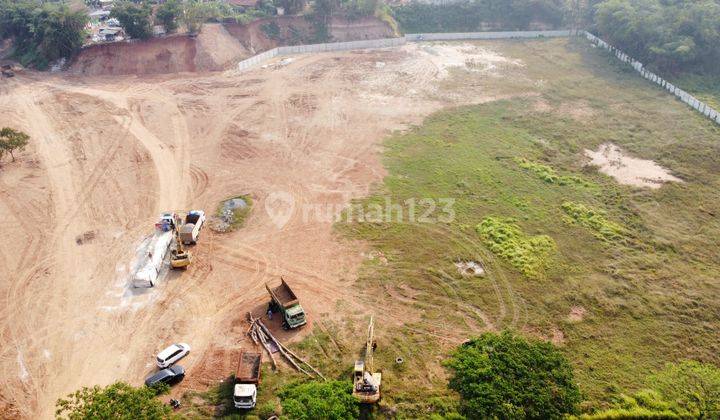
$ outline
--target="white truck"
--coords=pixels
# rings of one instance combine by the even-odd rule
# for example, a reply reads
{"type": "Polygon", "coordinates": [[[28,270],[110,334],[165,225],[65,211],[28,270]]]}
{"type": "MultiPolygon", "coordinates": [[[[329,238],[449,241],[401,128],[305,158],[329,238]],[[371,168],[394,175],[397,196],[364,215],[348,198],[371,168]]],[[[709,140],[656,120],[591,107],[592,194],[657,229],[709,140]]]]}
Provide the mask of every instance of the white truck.
{"type": "Polygon", "coordinates": [[[180,239],[184,245],[196,244],[199,235],[206,218],[204,211],[200,210],[191,210],[186,216],[184,224],[180,227],[179,232],[180,239]]]}
{"type": "Polygon", "coordinates": [[[132,285],[136,288],[146,288],[153,287],[156,282],[164,260],[170,245],[173,241],[174,231],[179,221],[178,216],[174,213],[168,212],[161,215],[159,220],[155,225],[155,231],[147,243],[142,248],[143,255],[139,256],[139,260],[132,278],[132,285]]]}
{"type": "Polygon", "coordinates": [[[233,397],[234,407],[241,409],[251,409],[255,407],[257,400],[257,387],[260,381],[260,369],[262,358],[262,353],[258,352],[251,352],[243,350],[240,354],[235,379],[233,397]]]}

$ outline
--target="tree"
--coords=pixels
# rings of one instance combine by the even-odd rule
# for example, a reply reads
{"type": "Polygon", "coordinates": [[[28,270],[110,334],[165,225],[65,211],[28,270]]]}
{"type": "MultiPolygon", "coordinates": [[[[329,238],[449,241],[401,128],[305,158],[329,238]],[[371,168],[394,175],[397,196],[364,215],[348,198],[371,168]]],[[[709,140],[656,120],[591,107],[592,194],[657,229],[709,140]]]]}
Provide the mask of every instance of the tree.
{"type": "Polygon", "coordinates": [[[211,3],[206,3],[199,1],[190,0],[184,4],[183,19],[189,33],[196,34],[200,32],[203,23],[209,19],[217,16],[218,12],[215,4],[211,3]]]}
{"type": "Polygon", "coordinates": [[[574,414],[581,399],[580,391],[574,381],[572,368],[564,356],[550,342],[530,341],[506,331],[499,335],[487,333],[460,346],[444,364],[453,371],[448,386],[459,393],[461,397],[461,413],[472,419],[481,418],[520,419],[558,419],[568,414],[574,414]]]}
{"type": "Polygon", "coordinates": [[[720,3],[716,0],[704,0],[700,1],[682,0],[665,1],[655,0],[606,0],[597,4],[594,16],[596,31],[611,43],[647,65],[653,66],[662,71],[673,73],[688,71],[715,73],[720,64],[720,3]]]}
{"type": "Polygon", "coordinates": [[[304,9],[306,4],[306,0],[278,0],[277,4],[284,9],[286,14],[290,15],[291,14],[296,14],[300,12],[304,9]]]}
{"type": "Polygon", "coordinates": [[[38,29],[37,40],[41,51],[45,58],[51,61],[56,60],[62,57],[71,57],[77,53],[81,48],[84,42],[85,36],[85,28],[89,18],[86,11],[81,9],[72,10],[63,5],[59,6],[47,5],[44,9],[44,20],[38,29]]]}
{"type": "Polygon", "coordinates": [[[13,37],[16,48],[16,56],[23,65],[33,65],[39,68],[45,68],[49,62],[62,57],[71,57],[79,51],[85,38],[85,27],[89,19],[85,10],[77,8],[71,8],[62,3],[45,3],[35,0],[24,0],[16,1],[0,0],[0,38],[13,37]]]}
{"type": "Polygon", "coordinates": [[[702,419],[715,419],[720,418],[720,367],[695,361],[685,361],[677,364],[669,364],[660,372],[649,377],[649,385],[664,397],[690,412],[693,418],[702,419]]]}
{"type": "Polygon", "coordinates": [[[158,23],[162,24],[168,33],[173,32],[178,28],[178,22],[182,15],[183,11],[182,4],[177,0],[169,0],[159,6],[156,13],[156,19],[158,23]]]}
{"type": "Polygon", "coordinates": [[[298,383],[284,387],[279,394],[284,416],[296,420],[335,420],[356,419],[359,415],[359,403],[352,394],[352,383],[345,381],[316,382],[298,383]]]}
{"type": "Polygon", "coordinates": [[[150,17],[151,13],[151,9],[148,3],[137,4],[127,1],[123,1],[115,4],[111,12],[110,17],[118,19],[121,25],[129,36],[133,38],[144,39],[150,38],[152,34],[152,30],[150,17]]]}
{"type": "Polygon", "coordinates": [[[149,387],[136,388],[122,382],[118,382],[103,388],[97,386],[90,388],[85,387],[69,395],[64,399],[58,399],[56,406],[56,417],[65,418],[72,420],[81,419],[159,419],[168,417],[171,409],[156,398],[159,393],[167,392],[167,386],[149,387]]]}
{"type": "Polygon", "coordinates": [[[23,151],[27,144],[30,137],[25,133],[21,131],[18,131],[8,127],[5,127],[0,130],[0,159],[5,152],[9,152],[12,157],[12,161],[15,161],[14,152],[16,150],[23,151]]]}

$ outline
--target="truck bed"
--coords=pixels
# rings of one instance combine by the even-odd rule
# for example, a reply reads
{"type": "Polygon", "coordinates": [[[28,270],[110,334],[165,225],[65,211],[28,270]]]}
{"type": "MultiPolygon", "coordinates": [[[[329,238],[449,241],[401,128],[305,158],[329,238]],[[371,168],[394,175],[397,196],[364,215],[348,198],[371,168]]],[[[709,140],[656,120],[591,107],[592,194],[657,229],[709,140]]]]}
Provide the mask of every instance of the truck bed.
{"type": "Polygon", "coordinates": [[[239,358],[236,376],[236,382],[241,383],[256,383],[259,381],[261,360],[262,354],[260,353],[242,351],[239,358]]]}
{"type": "Polygon", "coordinates": [[[295,305],[299,303],[297,297],[286,282],[281,278],[281,284],[274,288],[270,289],[270,287],[266,285],[266,286],[271,292],[283,307],[287,308],[291,306],[295,305]]]}

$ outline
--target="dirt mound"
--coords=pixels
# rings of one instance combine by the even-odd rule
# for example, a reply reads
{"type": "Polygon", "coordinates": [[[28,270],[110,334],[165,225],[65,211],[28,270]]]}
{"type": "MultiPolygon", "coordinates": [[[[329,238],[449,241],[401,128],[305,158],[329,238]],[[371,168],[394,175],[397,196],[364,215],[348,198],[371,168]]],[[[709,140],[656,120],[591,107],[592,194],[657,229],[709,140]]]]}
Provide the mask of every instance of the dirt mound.
{"type": "Polygon", "coordinates": [[[249,51],[220,24],[206,24],[197,38],[197,53],[195,59],[195,63],[198,69],[203,70],[224,70],[234,66],[240,60],[251,55],[249,51]]]}
{"type": "Polygon", "coordinates": [[[85,48],[70,67],[70,73],[88,75],[120,75],[131,74],[140,75],[203,71],[214,71],[227,69],[240,60],[250,55],[246,49],[219,24],[208,24],[203,26],[202,32],[196,38],[185,35],[179,35],[139,42],[123,42],[98,45],[85,48]]]}

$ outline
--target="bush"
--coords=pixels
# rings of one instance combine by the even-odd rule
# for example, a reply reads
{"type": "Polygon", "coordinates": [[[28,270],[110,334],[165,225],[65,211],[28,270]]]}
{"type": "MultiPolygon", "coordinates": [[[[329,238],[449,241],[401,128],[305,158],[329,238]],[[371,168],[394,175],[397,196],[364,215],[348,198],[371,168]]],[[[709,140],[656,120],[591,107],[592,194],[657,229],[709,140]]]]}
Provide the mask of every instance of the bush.
{"type": "Polygon", "coordinates": [[[560,175],[551,167],[540,163],[532,162],[523,158],[514,158],[513,160],[522,168],[534,174],[547,183],[562,185],[576,185],[588,187],[594,186],[590,183],[577,176],[566,176],[560,175]]]}
{"type": "Polygon", "coordinates": [[[587,414],[577,417],[583,420],[600,420],[623,419],[672,419],[689,418],[689,415],[672,404],[664,400],[657,392],[650,390],[643,390],[632,396],[622,394],[614,399],[611,404],[612,408],[591,414],[587,414]]]}
{"type": "Polygon", "coordinates": [[[685,361],[677,364],[669,364],[660,372],[650,377],[649,385],[669,401],[688,411],[693,418],[704,419],[720,419],[720,368],[710,364],[705,364],[695,361],[685,361]]]}
{"type": "Polygon", "coordinates": [[[103,388],[97,386],[90,388],[84,387],[80,390],[68,395],[65,399],[58,399],[56,414],[57,418],[80,419],[157,419],[167,417],[170,413],[170,408],[156,398],[158,394],[166,392],[168,388],[167,385],[152,387],[142,387],[136,388],[122,382],[118,382],[103,388]]]}
{"type": "Polygon", "coordinates": [[[279,394],[283,411],[283,416],[296,420],[333,420],[356,419],[359,415],[359,403],[352,394],[352,383],[345,381],[338,381],[318,382],[314,381],[304,383],[287,385],[279,394]]]}
{"type": "Polygon", "coordinates": [[[514,267],[530,278],[540,278],[547,265],[547,261],[556,248],[555,242],[548,235],[530,236],[526,235],[515,223],[514,219],[493,217],[486,217],[476,228],[484,244],[495,254],[505,259],[514,267]]]}
{"type": "Polygon", "coordinates": [[[564,356],[550,343],[526,340],[507,331],[500,334],[487,333],[460,346],[444,364],[452,370],[449,387],[461,395],[461,413],[472,419],[487,418],[512,419],[559,419],[568,414],[575,414],[577,405],[581,400],[581,394],[574,380],[572,368],[564,356]]]}
{"type": "Polygon", "coordinates": [[[602,240],[609,242],[618,241],[624,239],[628,234],[627,230],[622,226],[614,222],[607,220],[603,211],[592,209],[582,204],[571,202],[565,202],[561,204],[563,210],[567,215],[567,221],[570,223],[576,223],[591,230],[594,236],[602,240]]]}

